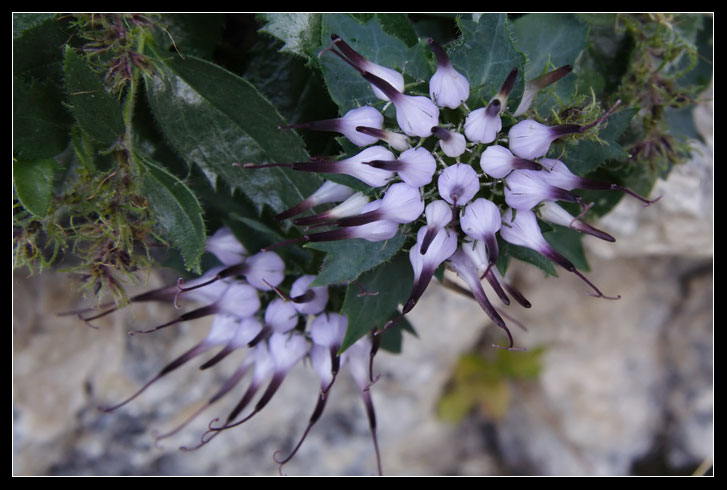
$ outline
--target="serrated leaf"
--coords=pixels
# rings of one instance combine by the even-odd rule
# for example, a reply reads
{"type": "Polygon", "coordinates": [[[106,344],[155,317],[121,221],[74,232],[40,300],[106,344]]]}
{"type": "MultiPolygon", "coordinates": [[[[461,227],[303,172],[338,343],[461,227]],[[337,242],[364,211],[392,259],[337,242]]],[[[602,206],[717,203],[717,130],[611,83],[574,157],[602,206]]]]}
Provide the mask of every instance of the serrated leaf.
{"type": "Polygon", "coordinates": [[[169,143],[188,164],[199,166],[214,186],[218,179],[223,179],[226,185],[243,193],[260,213],[266,205],[277,213],[295,205],[314,191],[320,184],[320,180],[314,175],[282,168],[246,169],[235,167],[232,163],[283,163],[309,160],[302,141],[294,132],[277,130],[278,126],[286,124],[275,108],[249,82],[218,66],[197,58],[187,57],[183,60],[166,60],[164,74],[148,79],[147,92],[152,111],[169,143]]]}
{"type": "Polygon", "coordinates": [[[357,281],[358,285],[348,285],[341,313],[348,316],[348,327],[340,351],[344,351],[374,328],[380,328],[409,296],[413,281],[413,274],[407,254],[399,254],[391,260],[361,275],[357,281]],[[361,288],[368,292],[378,294],[362,294],[361,288]]]}
{"type": "Polygon", "coordinates": [[[76,119],[80,127],[95,140],[107,147],[114,145],[122,136],[125,130],[121,107],[118,101],[106,91],[99,76],[73,48],[66,47],[64,58],[64,69],[66,90],[69,102],[69,109],[76,119]]]}
{"type": "Polygon", "coordinates": [[[363,239],[352,239],[330,242],[309,243],[307,247],[322,251],[327,253],[322,265],[321,270],[312,284],[318,286],[333,284],[341,284],[355,280],[363,273],[386,261],[400,250],[406,238],[403,233],[399,232],[393,238],[380,242],[373,242],[363,239]]]}
{"type": "Polygon", "coordinates": [[[53,195],[53,191],[54,177],[59,167],[57,163],[51,159],[46,159],[35,161],[15,161],[13,165],[13,182],[16,194],[21,203],[29,212],[38,217],[43,217],[47,214],[53,195]]]}
{"type": "Polygon", "coordinates": [[[144,172],[141,176],[141,183],[140,190],[149,203],[157,225],[161,228],[162,236],[181,252],[187,270],[193,270],[199,273],[199,262],[204,249],[206,237],[203,216],[203,211],[195,195],[184,183],[157,163],[146,158],[138,157],[143,165],[144,172]]]}
{"type": "Polygon", "coordinates": [[[12,17],[13,31],[13,38],[18,38],[28,29],[32,28],[52,19],[57,14],[51,13],[14,13],[12,17]]]}
{"type": "Polygon", "coordinates": [[[318,40],[320,35],[321,21],[321,13],[267,13],[259,15],[267,22],[260,30],[269,34],[279,39],[284,42],[281,51],[304,57],[307,59],[316,51],[319,45],[318,40]]]}
{"type": "Polygon", "coordinates": [[[462,34],[462,39],[449,53],[453,66],[469,79],[470,87],[469,107],[473,109],[485,105],[498,91],[512,69],[517,67],[520,73],[510,96],[510,100],[519,100],[524,86],[522,75],[525,63],[525,56],[514,47],[509,30],[509,22],[506,14],[484,14],[472,19],[458,18],[457,24],[462,34]]]}
{"type": "MultiPolygon", "coordinates": [[[[528,60],[525,73],[525,79],[530,80],[536,78],[549,69],[556,68],[566,65],[573,66],[577,58],[586,47],[586,39],[588,27],[572,14],[539,14],[528,14],[517,19],[513,23],[513,32],[517,48],[526,54],[528,60]]],[[[567,103],[573,95],[575,84],[575,76],[571,74],[558,82],[554,93],[563,103],[567,103]]],[[[547,114],[557,102],[555,96],[542,93],[538,98],[534,106],[540,114],[547,114]]]]}
{"type": "MultiPolygon", "coordinates": [[[[599,132],[599,137],[603,142],[595,141],[579,140],[569,141],[566,145],[567,154],[563,161],[572,172],[579,176],[583,176],[593,171],[606,160],[623,160],[629,156],[622,146],[616,141],[629,126],[631,120],[639,110],[635,108],[615,113],[608,118],[606,127],[599,132]]],[[[551,147],[551,151],[560,151],[554,147],[551,147]]]]}
{"type": "MultiPolygon", "coordinates": [[[[67,28],[67,20],[54,17],[34,17],[21,20],[17,31],[20,35],[13,39],[13,75],[27,80],[40,80],[62,86],[63,66],[63,48],[72,38],[71,33],[67,28]]],[[[29,14],[15,14],[14,21],[17,16],[22,17],[29,14]]]]}
{"type": "MultiPolygon", "coordinates": [[[[322,21],[320,48],[329,47],[331,34],[337,34],[357,52],[372,62],[404,73],[406,77],[427,83],[433,72],[428,63],[429,48],[420,42],[411,47],[404,42],[385,31],[377,16],[372,16],[362,23],[346,14],[323,14],[322,21]]],[[[320,59],[325,81],[332,99],[343,113],[353,108],[365,105],[378,104],[382,102],[375,97],[368,82],[352,67],[332,53],[324,53],[320,59]]]]}

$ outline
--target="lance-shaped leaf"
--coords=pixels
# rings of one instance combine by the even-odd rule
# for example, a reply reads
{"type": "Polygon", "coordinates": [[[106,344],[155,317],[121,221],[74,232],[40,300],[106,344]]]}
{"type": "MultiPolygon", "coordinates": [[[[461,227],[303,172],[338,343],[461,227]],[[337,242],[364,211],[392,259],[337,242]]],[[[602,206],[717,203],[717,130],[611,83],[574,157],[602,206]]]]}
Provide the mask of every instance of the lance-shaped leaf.
{"type": "Polygon", "coordinates": [[[373,268],[389,259],[400,250],[405,240],[405,236],[401,231],[391,239],[381,242],[371,242],[364,239],[351,239],[339,241],[314,243],[310,243],[306,247],[328,252],[323,262],[321,270],[314,281],[313,285],[325,285],[341,283],[355,280],[363,273],[373,268]]]}
{"type": "Polygon", "coordinates": [[[279,131],[278,127],[286,123],[275,108],[249,82],[218,66],[200,59],[187,57],[183,60],[167,60],[161,74],[148,79],[147,92],[152,111],[170,145],[188,164],[199,166],[213,185],[221,178],[232,189],[238,189],[256,206],[258,214],[266,204],[277,214],[295,205],[320,186],[320,180],[312,174],[292,171],[286,168],[243,169],[232,165],[236,163],[279,163],[305,161],[309,158],[300,137],[291,131],[279,131]]]}
{"type": "Polygon", "coordinates": [[[121,137],[125,130],[121,107],[117,100],[106,91],[99,75],[87,64],[85,59],[69,46],[65,48],[64,69],[66,89],[69,101],[69,109],[76,119],[80,127],[95,140],[107,147],[114,145],[121,137]]]}
{"type": "Polygon", "coordinates": [[[390,262],[386,262],[361,275],[356,284],[348,285],[341,313],[348,316],[348,327],[340,351],[342,352],[352,345],[359,339],[371,331],[373,327],[381,328],[397,309],[399,305],[404,303],[410,294],[413,281],[413,275],[407,254],[402,253],[394,257],[390,262]]]}
{"type": "Polygon", "coordinates": [[[157,163],[153,162],[148,159],[137,156],[143,165],[144,172],[141,176],[141,191],[149,202],[154,217],[163,237],[179,250],[184,259],[186,268],[198,272],[200,268],[200,258],[204,250],[206,236],[202,209],[199,202],[193,192],[180,180],[157,163]]]}

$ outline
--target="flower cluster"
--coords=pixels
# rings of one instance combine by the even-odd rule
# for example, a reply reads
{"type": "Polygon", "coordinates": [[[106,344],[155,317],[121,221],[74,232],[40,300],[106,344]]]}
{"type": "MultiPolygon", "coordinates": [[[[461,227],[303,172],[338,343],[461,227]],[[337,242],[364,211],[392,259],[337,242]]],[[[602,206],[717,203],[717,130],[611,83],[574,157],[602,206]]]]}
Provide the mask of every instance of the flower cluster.
{"type": "MultiPolygon", "coordinates": [[[[222,432],[245,423],[262,410],[271,400],[292,368],[307,357],[320,378],[320,387],[316,405],[305,432],[291,454],[281,459],[277,453],[272,457],[282,466],[294,456],[311,428],[323,413],[329,393],[340,370],[347,370],[358,386],[367,411],[380,474],[381,469],[376,432],[376,419],[369,387],[375,380],[371,378],[373,356],[378,346],[368,337],[363,337],[341,354],[340,350],[348,322],[346,316],[327,310],[329,299],[328,287],[312,285],[315,275],[303,275],[286,279],[284,262],[275,252],[265,251],[250,255],[228,228],[222,228],[207,240],[206,250],[215,256],[221,264],[200,277],[190,281],[179,280],[177,284],[143,293],[129,299],[129,303],[155,301],[172,302],[179,309],[182,301],[204,304],[167,322],[149,329],[130,331],[129,335],[147,334],[186,321],[212,316],[210,330],[202,340],[164,367],[131,396],[113,405],[98,407],[105,412],[117,410],[138,397],[158,380],[195,358],[216,349],[216,353],[201,364],[200,369],[205,370],[217,364],[239,349],[248,349],[247,354],[214,395],[202,406],[183,422],[167,432],[154,435],[157,442],[178,432],[204,411],[230,392],[251,372],[250,381],[239,401],[224,419],[214,418],[197,446],[182,450],[193,450],[201,448],[222,432]],[[279,287],[285,282],[291,284],[287,294],[279,287]],[[252,406],[253,401],[261,389],[262,393],[252,406]]],[[[72,311],[88,323],[118,310],[118,306],[107,306],[102,312],[88,315],[91,309],[72,311]]],[[[326,201],[325,192],[320,192],[310,202],[326,201]]]]}
{"type": "MultiPolygon", "coordinates": [[[[436,271],[443,263],[466,282],[472,294],[492,321],[506,332],[509,350],[515,345],[504,319],[491,304],[480,282],[484,277],[504,304],[510,304],[509,296],[528,308],[531,304],[493,267],[499,255],[498,236],[507,243],[532,249],[586,281],[593,296],[610,299],[593,284],[545,240],[537,218],[613,242],[613,237],[581,221],[591,205],[571,191],[575,188],[624,191],[648,204],[652,202],[620,186],[578,177],[560,160],[546,158],[552,143],[562,137],[581,134],[602,123],[616,109],[618,103],[595,122],[584,126],[569,124],[548,126],[531,119],[519,120],[504,135],[502,117],[519,72],[514,68],[502,83],[500,90],[482,107],[470,111],[465,102],[470,98],[470,83],[452,64],[445,50],[435,40],[429,40],[438,67],[429,81],[429,96],[406,94],[403,75],[366,59],[335,34],[330,45],[319,54],[332,53],[344,60],[370,84],[375,96],[393,106],[398,129],[385,126],[383,111],[373,106],[358,107],[335,119],[297,124],[282,128],[337,132],[363,150],[349,158],[289,163],[241,165],[250,169],[281,165],[299,171],[349,175],[374,188],[383,197],[369,202],[364,194],[328,180],[316,194],[278,218],[286,219],[322,202],[321,197],[336,195],[342,204],[315,216],[295,219],[295,224],[308,226],[304,235],[268,248],[294,243],[363,238],[370,241],[390,240],[403,224],[416,226],[422,216],[426,219],[416,233],[416,241],[409,253],[415,280],[410,297],[402,310],[402,317],[414,307],[436,271]],[[459,125],[440,124],[440,109],[465,115],[459,125]],[[570,215],[557,201],[578,203],[582,211],[576,216],[570,215]],[[328,230],[310,233],[310,226],[330,226],[328,230]]],[[[539,91],[568,74],[572,68],[567,65],[528,82],[513,117],[525,115],[539,91]]],[[[382,327],[388,329],[396,320],[382,327]]]]}
{"type": "MultiPolygon", "coordinates": [[[[442,264],[457,274],[486,314],[507,335],[506,349],[516,349],[514,339],[501,313],[489,300],[482,283],[484,278],[502,303],[510,305],[510,297],[526,308],[531,304],[501,273],[496,265],[503,242],[531,249],[585,281],[591,295],[612,300],[619,296],[606,296],[545,240],[538,220],[550,222],[612,242],[612,236],[581,221],[591,207],[573,189],[622,190],[648,205],[652,202],[623,187],[575,176],[562,161],[547,157],[552,143],[562,137],[581,134],[602,123],[615,108],[587,126],[569,125],[548,126],[527,118],[510,125],[505,134],[502,117],[519,73],[514,68],[491,99],[475,110],[469,110],[470,88],[467,78],[456,70],[444,49],[433,40],[429,42],[438,66],[429,83],[429,95],[406,94],[403,74],[365,59],[336,34],[321,56],[339,56],[368,82],[382,105],[358,107],[338,118],[283,126],[283,130],[297,129],[340,133],[361,151],[342,159],[317,158],[307,162],[239,164],[244,171],[280,165],[296,171],[348,175],[368,185],[372,192],[361,192],[330,179],[302,202],[276,216],[277,220],[290,220],[305,231],[300,236],[269,246],[255,254],[249,254],[228,229],[221,229],[207,240],[207,251],[215,255],[221,264],[197,279],[138,295],[130,302],[195,300],[203,305],[154,328],[130,333],[149,333],[184,321],[215,315],[209,333],[202,341],[170,363],[129,398],[104,410],[115,410],[137,397],[154,382],[189,361],[213,349],[220,349],[200,366],[203,370],[223,360],[236,349],[249,349],[247,356],[209,401],[182,424],[156,439],[169,437],[226,394],[251,371],[250,383],[235,408],[223,420],[213,419],[197,447],[201,447],[222,432],[245,423],[262,410],[276,393],[291,368],[307,357],[321,379],[317,403],[299,443],[286,458],[273,457],[281,465],[291,459],[323,411],[330,390],[340,370],[346,367],[357,382],[366,407],[380,472],[381,467],[376,438],[376,420],[369,388],[373,382],[372,363],[383,333],[413,309],[442,264]],[[414,278],[410,295],[398,316],[340,353],[348,322],[345,316],[328,309],[328,288],[313,286],[314,276],[286,277],[284,263],[272,249],[302,242],[319,242],[359,238],[374,242],[392,239],[403,226],[409,237],[409,256],[414,278]],[[441,123],[440,111],[463,116],[459,124],[441,123]],[[556,202],[573,202],[581,210],[575,217],[556,202]],[[383,115],[393,105],[395,124],[383,115]],[[255,396],[265,386],[261,396],[245,415],[255,396]]],[[[568,65],[527,83],[518,107],[507,122],[526,114],[539,91],[571,72],[568,65]]],[[[89,322],[115,310],[115,306],[103,312],[83,318],[89,322]]]]}

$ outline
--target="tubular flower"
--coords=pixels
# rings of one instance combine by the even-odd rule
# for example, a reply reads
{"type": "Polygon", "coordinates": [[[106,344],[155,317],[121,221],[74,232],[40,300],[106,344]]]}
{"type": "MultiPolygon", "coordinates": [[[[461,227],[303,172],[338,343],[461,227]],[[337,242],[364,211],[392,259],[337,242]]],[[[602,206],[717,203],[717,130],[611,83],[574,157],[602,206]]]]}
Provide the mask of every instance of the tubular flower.
{"type": "Polygon", "coordinates": [[[515,156],[505,147],[498,145],[493,145],[487,147],[482,154],[480,161],[480,165],[483,171],[489,176],[500,179],[504,178],[514,170],[521,169],[538,170],[542,168],[537,162],[520,158],[515,156]]]}
{"type": "Polygon", "coordinates": [[[566,124],[568,125],[547,126],[532,120],[523,120],[514,125],[510,130],[508,134],[510,151],[521,158],[532,160],[546,155],[552,142],[561,137],[581,131],[581,127],[576,125],[566,124]]]}
{"type": "Polygon", "coordinates": [[[356,146],[363,147],[368,146],[377,142],[379,138],[366,133],[358,131],[357,127],[366,127],[381,130],[383,123],[383,116],[377,109],[367,106],[351,109],[343,116],[339,118],[289,125],[279,127],[282,129],[307,129],[317,131],[323,131],[336,132],[343,135],[356,146]]]}
{"type": "Polygon", "coordinates": [[[545,172],[540,171],[524,170],[517,170],[510,173],[506,179],[505,194],[505,199],[507,203],[511,208],[521,210],[527,210],[531,209],[542,201],[550,201],[559,200],[571,202],[580,202],[580,198],[574,194],[561,188],[551,185],[544,179],[540,176],[545,172]]]}
{"type": "Polygon", "coordinates": [[[438,67],[435,73],[431,78],[429,84],[429,89],[430,97],[439,107],[447,107],[451,109],[455,109],[461,105],[469,97],[470,89],[468,80],[460,73],[454,69],[449,58],[444,50],[435,40],[430,38],[429,43],[437,59],[438,67]]]}
{"type": "Polygon", "coordinates": [[[497,260],[499,254],[496,233],[501,229],[501,215],[498,207],[493,202],[480,197],[468,205],[460,212],[460,225],[465,234],[474,240],[480,240],[486,244],[488,252],[489,261],[493,263],[497,260]]]}
{"type": "Polygon", "coordinates": [[[434,158],[428,150],[422,147],[407,149],[400,155],[398,159],[389,161],[381,160],[375,160],[366,163],[374,167],[396,172],[403,181],[413,187],[421,187],[430,183],[436,170],[436,162],[434,158]]]}
{"type": "Polygon", "coordinates": [[[494,99],[488,106],[473,111],[469,113],[466,119],[464,129],[465,135],[469,141],[480,143],[492,143],[496,139],[499,132],[502,128],[502,123],[500,117],[501,104],[498,99],[494,99]]]}
{"type": "Polygon", "coordinates": [[[447,202],[456,206],[463,206],[472,199],[479,190],[479,180],[473,168],[466,164],[459,163],[446,168],[440,175],[438,182],[439,195],[447,202]]]}
{"type": "Polygon", "coordinates": [[[453,131],[450,131],[440,127],[432,128],[432,133],[440,139],[440,146],[445,155],[455,158],[463,154],[466,148],[466,141],[463,135],[453,131]]]}
{"type": "Polygon", "coordinates": [[[571,72],[572,68],[570,65],[566,65],[527,82],[525,87],[525,91],[517,108],[513,114],[515,118],[525,113],[530,107],[533,101],[540,91],[546,87],[556,82],[571,72]]]}
{"type": "Polygon", "coordinates": [[[502,238],[506,241],[513,244],[529,248],[539,253],[568,271],[574,273],[590,286],[594,291],[591,295],[608,299],[617,299],[621,296],[613,297],[606,296],[584,276],[580,273],[572,263],[553,248],[545,239],[537,223],[537,219],[534,213],[529,210],[518,210],[516,214],[509,208],[503,217],[503,225],[500,231],[502,238]]]}
{"type": "Polygon", "coordinates": [[[323,185],[310,196],[297,205],[275,216],[277,220],[283,220],[302,213],[321,204],[343,201],[353,194],[355,191],[349,187],[330,181],[326,181],[323,185]]]}

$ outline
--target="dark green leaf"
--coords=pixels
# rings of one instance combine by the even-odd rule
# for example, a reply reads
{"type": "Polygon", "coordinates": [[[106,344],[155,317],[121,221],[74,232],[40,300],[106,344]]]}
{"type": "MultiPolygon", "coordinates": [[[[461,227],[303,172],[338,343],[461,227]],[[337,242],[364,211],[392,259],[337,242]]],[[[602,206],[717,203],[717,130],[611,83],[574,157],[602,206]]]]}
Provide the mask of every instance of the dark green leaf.
{"type": "Polygon", "coordinates": [[[467,104],[473,109],[485,105],[498,91],[512,69],[517,67],[520,73],[509,100],[519,100],[524,86],[522,75],[525,63],[525,56],[515,48],[510,35],[510,25],[506,14],[484,14],[470,19],[459,18],[457,22],[462,34],[462,41],[451,50],[450,55],[453,66],[469,79],[471,94],[467,104]]]}
{"type": "MultiPolygon", "coordinates": [[[[607,160],[622,160],[630,156],[616,141],[629,126],[631,120],[638,110],[634,108],[615,113],[608,118],[606,127],[599,134],[599,138],[604,142],[581,140],[573,140],[566,145],[568,155],[562,160],[575,175],[583,176],[593,171],[602,163],[607,160]]],[[[551,151],[556,152],[560,150],[554,146],[551,151]]]]}
{"type": "Polygon", "coordinates": [[[13,38],[19,38],[26,30],[34,27],[52,19],[57,14],[51,13],[14,13],[12,18],[13,28],[13,38]]]}
{"type": "Polygon", "coordinates": [[[152,111],[169,143],[188,164],[199,165],[214,186],[219,178],[230,188],[240,190],[260,213],[266,204],[275,212],[281,212],[303,200],[321,184],[317,176],[284,168],[244,169],[233,166],[233,163],[262,163],[307,161],[308,157],[301,140],[294,132],[277,130],[278,126],[286,123],[272,105],[247,81],[211,63],[191,57],[181,60],[168,60],[163,75],[149,79],[147,93],[152,111]]]}
{"type": "Polygon", "coordinates": [[[384,31],[403,42],[410,47],[414,46],[418,41],[418,37],[406,14],[400,13],[377,13],[376,16],[384,31]]]}
{"type": "MultiPolygon", "coordinates": [[[[503,258],[508,257],[512,257],[535,266],[542,270],[546,274],[552,276],[557,277],[557,273],[554,266],[546,257],[531,249],[524,247],[514,245],[504,241],[505,240],[498,239],[500,250],[500,254],[503,258]]],[[[498,259],[498,268],[503,272],[505,262],[498,259]],[[503,264],[502,268],[500,264],[503,264]]]]}
{"type": "MultiPolygon", "coordinates": [[[[525,74],[526,80],[531,80],[548,71],[566,65],[574,65],[577,58],[586,45],[587,26],[580,22],[573,14],[528,14],[513,21],[513,31],[518,49],[524,52],[528,59],[525,74]]],[[[554,93],[563,103],[567,103],[572,97],[575,85],[575,76],[571,74],[558,82],[554,93]]],[[[546,115],[558,100],[552,95],[548,95],[546,89],[537,100],[533,107],[541,114],[546,115]]]]}
{"type": "MultiPolygon", "coordinates": [[[[401,353],[403,342],[403,332],[406,331],[415,336],[417,336],[416,332],[410,322],[404,317],[382,334],[380,349],[395,354],[401,353]]],[[[398,315],[398,311],[396,314],[389,319],[394,320],[398,315]]]]}
{"type": "Polygon", "coordinates": [[[139,157],[145,171],[141,176],[141,191],[148,201],[157,224],[161,229],[162,236],[180,251],[184,259],[186,268],[199,272],[199,262],[204,249],[206,237],[203,216],[203,211],[196,197],[184,183],[165,169],[160,165],[145,158],[139,157]]]}
{"type": "MultiPolygon", "coordinates": [[[[372,17],[365,23],[360,23],[347,14],[324,14],[322,19],[321,48],[329,47],[331,34],[337,34],[357,52],[372,62],[404,73],[408,77],[418,81],[427,82],[433,73],[428,63],[429,48],[421,42],[410,48],[402,41],[386,32],[376,16],[372,17]]],[[[326,84],[332,99],[339,107],[342,113],[359,106],[382,103],[374,95],[368,82],[362,78],[358,72],[334,54],[325,52],[320,59],[326,84]]]]}
{"type": "Polygon", "coordinates": [[[13,181],[16,194],[22,205],[32,214],[39,217],[43,217],[47,214],[53,195],[54,176],[59,168],[58,164],[52,159],[46,159],[35,161],[15,161],[13,165],[13,181]]]}
{"type": "Polygon", "coordinates": [[[319,40],[321,24],[321,14],[317,13],[269,13],[259,15],[268,23],[260,29],[284,42],[281,51],[304,57],[307,59],[315,53],[319,46],[319,40]]]}
{"type": "Polygon", "coordinates": [[[554,249],[574,264],[576,268],[582,271],[589,271],[590,269],[585,254],[582,242],[582,234],[578,232],[562,226],[553,225],[554,230],[542,233],[546,240],[554,249]]]}
{"type": "Polygon", "coordinates": [[[195,56],[211,60],[222,37],[222,28],[225,21],[223,14],[196,13],[192,14],[178,13],[169,13],[162,16],[162,20],[165,30],[159,29],[154,30],[156,41],[162,45],[167,45],[169,51],[178,51],[184,56],[195,56]]]}
{"type": "Polygon", "coordinates": [[[107,147],[114,145],[122,136],[125,130],[121,107],[116,98],[107,93],[99,76],[74,49],[67,47],[65,51],[64,69],[66,89],[69,100],[69,109],[76,119],[80,127],[95,140],[107,147]]]}
{"type": "Polygon", "coordinates": [[[31,84],[17,77],[14,79],[13,96],[13,150],[16,157],[25,160],[32,160],[50,158],[60,153],[67,147],[69,139],[69,132],[72,121],[68,113],[62,106],[62,92],[58,87],[52,84],[36,82],[31,84]]]}
{"type": "Polygon", "coordinates": [[[409,297],[413,281],[413,275],[407,254],[399,254],[389,262],[384,263],[360,276],[357,282],[368,292],[377,294],[362,294],[361,289],[355,285],[348,285],[341,313],[348,316],[348,327],[340,351],[344,351],[374,328],[381,328],[397,309],[409,297]]]}
{"type": "Polygon", "coordinates": [[[63,48],[72,37],[65,20],[49,17],[38,23],[39,17],[26,18],[27,14],[17,14],[13,17],[22,17],[21,23],[24,27],[18,27],[20,36],[13,39],[13,75],[27,80],[40,80],[62,86],[63,68],[63,48]]]}
{"type": "Polygon", "coordinates": [[[333,284],[340,284],[355,280],[363,273],[386,261],[400,250],[406,238],[404,234],[400,232],[391,239],[381,242],[373,242],[363,239],[351,239],[331,242],[311,243],[306,246],[321,251],[327,252],[322,267],[313,284],[317,286],[333,284]]]}

